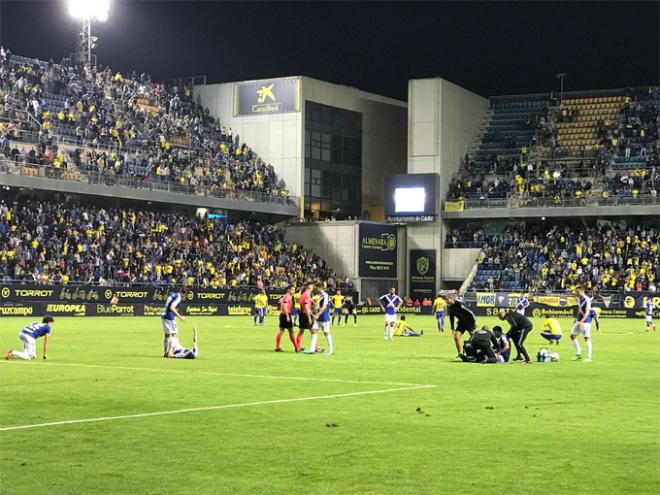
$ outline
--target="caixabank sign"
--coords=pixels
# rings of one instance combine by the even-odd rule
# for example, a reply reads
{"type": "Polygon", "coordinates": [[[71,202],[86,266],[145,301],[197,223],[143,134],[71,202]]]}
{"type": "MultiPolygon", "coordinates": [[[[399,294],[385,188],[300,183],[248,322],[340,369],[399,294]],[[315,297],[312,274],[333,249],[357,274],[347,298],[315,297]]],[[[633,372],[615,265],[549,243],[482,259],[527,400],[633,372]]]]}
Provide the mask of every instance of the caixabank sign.
{"type": "Polygon", "coordinates": [[[301,108],[301,84],[299,78],[282,78],[284,79],[261,80],[237,83],[233,85],[234,95],[234,117],[238,116],[300,112],[301,108]]]}

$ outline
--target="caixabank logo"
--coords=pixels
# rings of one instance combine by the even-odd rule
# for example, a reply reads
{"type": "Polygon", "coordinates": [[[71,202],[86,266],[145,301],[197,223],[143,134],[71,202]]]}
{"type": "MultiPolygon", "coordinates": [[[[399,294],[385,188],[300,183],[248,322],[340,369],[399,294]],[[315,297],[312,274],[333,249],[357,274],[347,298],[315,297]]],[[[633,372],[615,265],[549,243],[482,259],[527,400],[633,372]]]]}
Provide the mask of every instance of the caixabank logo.
{"type": "Polygon", "coordinates": [[[234,116],[277,113],[299,112],[301,107],[300,103],[301,97],[299,78],[284,78],[273,80],[264,80],[236,83],[234,87],[234,116]]]}

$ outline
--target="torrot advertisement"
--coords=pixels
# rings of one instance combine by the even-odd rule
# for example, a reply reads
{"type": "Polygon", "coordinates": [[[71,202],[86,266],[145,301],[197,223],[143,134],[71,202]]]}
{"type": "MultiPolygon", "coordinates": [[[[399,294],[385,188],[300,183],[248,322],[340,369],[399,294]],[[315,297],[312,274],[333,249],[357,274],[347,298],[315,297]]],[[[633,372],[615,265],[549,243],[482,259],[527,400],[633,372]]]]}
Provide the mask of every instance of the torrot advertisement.
{"type": "Polygon", "coordinates": [[[361,223],[359,227],[359,277],[382,278],[397,278],[397,254],[398,250],[397,241],[397,228],[393,226],[377,224],[361,223]]]}
{"type": "Polygon", "coordinates": [[[421,301],[425,298],[432,300],[434,299],[436,280],[436,254],[435,250],[410,250],[410,264],[409,295],[412,299],[421,301]]]}
{"type": "Polygon", "coordinates": [[[234,84],[234,116],[299,112],[301,108],[300,99],[300,78],[288,78],[284,79],[262,80],[234,84]]]}

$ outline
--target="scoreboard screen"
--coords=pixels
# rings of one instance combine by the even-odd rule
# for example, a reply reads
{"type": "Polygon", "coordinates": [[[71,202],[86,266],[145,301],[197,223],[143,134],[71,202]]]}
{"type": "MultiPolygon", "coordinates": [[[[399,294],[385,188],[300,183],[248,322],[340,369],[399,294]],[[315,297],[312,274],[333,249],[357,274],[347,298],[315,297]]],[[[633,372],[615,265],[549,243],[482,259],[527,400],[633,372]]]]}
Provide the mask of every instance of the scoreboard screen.
{"type": "Polygon", "coordinates": [[[433,222],[437,215],[437,174],[406,174],[404,175],[392,175],[386,178],[386,220],[392,222],[433,222]]]}

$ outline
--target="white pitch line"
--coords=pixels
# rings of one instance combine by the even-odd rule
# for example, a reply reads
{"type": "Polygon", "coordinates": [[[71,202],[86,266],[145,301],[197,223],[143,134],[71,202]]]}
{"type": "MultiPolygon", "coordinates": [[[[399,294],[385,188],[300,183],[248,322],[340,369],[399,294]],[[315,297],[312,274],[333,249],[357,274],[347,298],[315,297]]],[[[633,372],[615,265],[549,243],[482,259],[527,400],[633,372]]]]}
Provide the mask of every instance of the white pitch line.
{"type": "Polygon", "coordinates": [[[399,391],[407,391],[437,387],[434,385],[421,385],[412,387],[405,387],[348,393],[294,398],[232,404],[183,409],[132,414],[128,415],[109,416],[68,420],[57,421],[24,425],[0,427],[0,432],[64,425],[99,422],[148,417],[172,415],[196,412],[215,411],[229,409],[253,407],[257,406],[283,404],[297,402],[330,399],[369,395],[391,393],[399,391]]]}
{"type": "Polygon", "coordinates": [[[250,378],[277,380],[307,381],[318,382],[357,384],[378,385],[392,385],[409,387],[422,386],[427,386],[428,384],[405,383],[397,382],[373,381],[347,380],[340,379],[303,377],[284,375],[280,376],[268,375],[228,373],[203,370],[192,370],[158,369],[150,368],[101,365],[74,363],[67,363],[32,361],[0,361],[0,363],[13,364],[21,364],[31,366],[37,365],[54,366],[65,366],[91,368],[110,369],[153,372],[164,373],[186,373],[205,374],[219,376],[250,378]]]}

